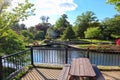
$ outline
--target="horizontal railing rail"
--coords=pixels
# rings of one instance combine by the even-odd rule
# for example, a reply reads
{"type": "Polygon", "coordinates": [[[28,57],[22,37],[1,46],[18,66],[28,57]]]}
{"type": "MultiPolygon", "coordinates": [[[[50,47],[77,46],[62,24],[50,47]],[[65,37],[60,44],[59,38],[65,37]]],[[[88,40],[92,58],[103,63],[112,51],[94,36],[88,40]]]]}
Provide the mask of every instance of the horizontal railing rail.
{"type": "Polygon", "coordinates": [[[21,54],[23,54],[28,51],[30,51],[30,49],[25,50],[20,52],[18,52],[14,54],[7,55],[2,57],[2,59],[13,56],[21,54]]]}

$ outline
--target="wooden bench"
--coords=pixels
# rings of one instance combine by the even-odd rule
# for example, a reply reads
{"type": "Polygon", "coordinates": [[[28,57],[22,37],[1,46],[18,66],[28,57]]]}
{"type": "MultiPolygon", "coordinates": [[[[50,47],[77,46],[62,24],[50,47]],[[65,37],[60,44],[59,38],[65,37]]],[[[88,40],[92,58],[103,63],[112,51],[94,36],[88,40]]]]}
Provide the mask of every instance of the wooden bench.
{"type": "Polygon", "coordinates": [[[94,70],[96,74],[96,79],[94,80],[105,80],[105,79],[100,71],[97,66],[93,64],[94,65],[92,65],[94,70]]]}
{"type": "Polygon", "coordinates": [[[69,76],[70,64],[66,64],[63,68],[58,78],[58,80],[69,80],[69,76]]]}

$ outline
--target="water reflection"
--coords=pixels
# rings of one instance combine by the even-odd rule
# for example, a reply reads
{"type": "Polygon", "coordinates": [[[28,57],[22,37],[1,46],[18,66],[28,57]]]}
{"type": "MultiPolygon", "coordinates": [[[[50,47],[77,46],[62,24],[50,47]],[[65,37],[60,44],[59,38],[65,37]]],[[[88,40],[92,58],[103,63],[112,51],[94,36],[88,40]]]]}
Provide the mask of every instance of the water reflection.
{"type": "MultiPolygon", "coordinates": [[[[34,63],[38,64],[39,63],[48,63],[52,64],[50,63],[55,64],[65,64],[66,58],[66,53],[65,49],[53,50],[49,50],[51,49],[46,50],[34,49],[33,51],[34,55],[33,60],[34,58],[34,63]]],[[[90,52],[89,57],[90,60],[92,64],[101,65],[105,65],[110,66],[114,65],[115,67],[115,65],[120,66],[120,53],[115,54],[113,53],[100,53],[90,52]]],[[[71,62],[73,58],[85,57],[87,52],[85,51],[68,50],[68,63],[72,63],[71,62]]]]}

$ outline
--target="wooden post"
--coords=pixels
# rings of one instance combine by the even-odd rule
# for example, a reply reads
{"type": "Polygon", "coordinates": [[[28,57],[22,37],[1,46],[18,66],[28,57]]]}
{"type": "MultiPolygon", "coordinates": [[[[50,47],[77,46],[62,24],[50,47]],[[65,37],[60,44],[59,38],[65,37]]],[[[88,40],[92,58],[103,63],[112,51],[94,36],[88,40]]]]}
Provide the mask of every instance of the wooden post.
{"type": "Polygon", "coordinates": [[[0,56],[0,80],[3,80],[3,71],[2,60],[2,56],[0,56]]]}
{"type": "Polygon", "coordinates": [[[87,58],[89,58],[89,47],[87,50],[87,58]]]}
{"type": "Polygon", "coordinates": [[[31,65],[34,65],[33,58],[33,47],[30,48],[31,54],[31,65]]]}
{"type": "Polygon", "coordinates": [[[66,63],[67,65],[68,61],[68,48],[65,48],[66,58],[65,64],[66,63]]]}

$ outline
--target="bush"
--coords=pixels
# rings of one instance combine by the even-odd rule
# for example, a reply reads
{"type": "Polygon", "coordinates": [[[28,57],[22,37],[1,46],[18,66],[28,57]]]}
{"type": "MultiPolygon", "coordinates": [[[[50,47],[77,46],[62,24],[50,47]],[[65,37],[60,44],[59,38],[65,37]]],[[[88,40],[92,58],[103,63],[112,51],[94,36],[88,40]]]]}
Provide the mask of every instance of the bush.
{"type": "Polygon", "coordinates": [[[96,38],[100,38],[101,29],[100,31],[99,27],[91,27],[93,28],[88,28],[87,31],[83,32],[85,33],[85,38],[92,38],[92,39],[96,38]]]}

